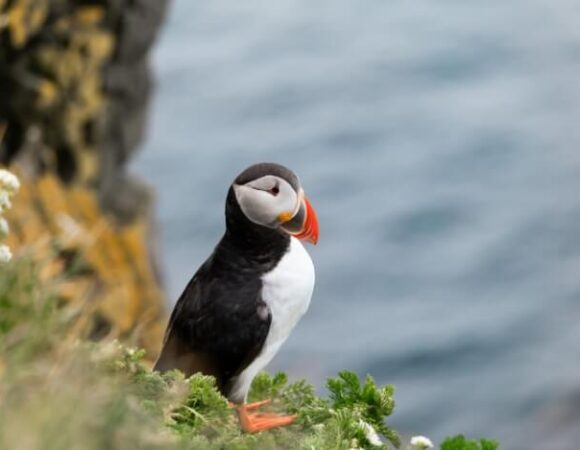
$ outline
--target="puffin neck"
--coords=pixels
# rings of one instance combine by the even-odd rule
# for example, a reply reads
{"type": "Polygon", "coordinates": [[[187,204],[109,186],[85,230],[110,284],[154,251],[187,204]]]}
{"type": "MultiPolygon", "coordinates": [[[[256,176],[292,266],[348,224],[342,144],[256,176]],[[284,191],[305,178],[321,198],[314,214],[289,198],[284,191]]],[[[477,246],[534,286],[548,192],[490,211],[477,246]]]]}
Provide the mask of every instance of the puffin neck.
{"type": "Polygon", "coordinates": [[[250,261],[254,261],[261,264],[268,263],[276,264],[286,252],[290,243],[290,236],[277,230],[266,227],[256,224],[248,219],[242,211],[238,204],[232,187],[228,192],[226,203],[226,231],[221,244],[236,250],[250,261]]]}

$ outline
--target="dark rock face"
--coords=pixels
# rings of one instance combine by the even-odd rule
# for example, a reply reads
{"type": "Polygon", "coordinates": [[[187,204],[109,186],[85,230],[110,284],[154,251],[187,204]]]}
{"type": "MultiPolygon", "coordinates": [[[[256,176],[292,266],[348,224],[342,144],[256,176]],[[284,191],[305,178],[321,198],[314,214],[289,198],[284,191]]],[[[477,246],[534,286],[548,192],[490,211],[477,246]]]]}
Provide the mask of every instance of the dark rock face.
{"type": "Polygon", "coordinates": [[[101,170],[101,197],[104,204],[122,220],[131,219],[133,205],[144,205],[143,186],[128,179],[123,168],[144,137],[150,96],[152,91],[152,81],[148,58],[149,51],[157,36],[168,6],[169,0],[147,0],[127,1],[116,1],[116,9],[112,12],[110,24],[117,36],[117,43],[110,63],[105,69],[103,76],[103,91],[108,99],[103,146],[103,156],[101,170]],[[126,194],[122,197],[117,196],[121,192],[126,194]]]}
{"type": "Polygon", "coordinates": [[[12,165],[20,177],[23,186],[8,219],[13,230],[10,246],[17,253],[20,248],[47,265],[46,277],[66,280],[57,292],[64,303],[88,301],[95,310],[87,333],[93,337],[107,336],[134,340],[154,357],[160,343],[165,322],[164,299],[153,249],[155,244],[151,215],[151,196],[145,183],[127,175],[127,164],[144,137],[152,85],[148,56],[168,7],[169,0],[0,0],[0,165],[12,165]],[[83,271],[71,270],[71,261],[82,261],[83,271]]]}
{"type": "Polygon", "coordinates": [[[152,80],[148,59],[149,51],[157,36],[168,6],[169,0],[0,0],[0,122],[5,125],[6,131],[0,150],[0,162],[7,164],[22,156],[35,172],[53,171],[65,182],[94,186],[104,207],[122,223],[128,223],[144,212],[149,196],[144,184],[128,178],[125,169],[127,163],[144,137],[152,80]]]}

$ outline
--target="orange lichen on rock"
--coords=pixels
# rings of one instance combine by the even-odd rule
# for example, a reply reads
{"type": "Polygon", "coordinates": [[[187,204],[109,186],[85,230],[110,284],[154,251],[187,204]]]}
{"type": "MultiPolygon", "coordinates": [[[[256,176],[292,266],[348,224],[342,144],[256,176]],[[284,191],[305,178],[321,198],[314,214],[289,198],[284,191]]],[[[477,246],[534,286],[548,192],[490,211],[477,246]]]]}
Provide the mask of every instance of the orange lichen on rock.
{"type": "Polygon", "coordinates": [[[16,254],[27,254],[42,263],[41,278],[54,284],[59,297],[65,303],[78,302],[88,302],[94,310],[94,320],[87,322],[86,335],[125,339],[130,338],[136,344],[145,348],[153,358],[161,341],[165,319],[164,310],[164,297],[147,248],[147,228],[144,221],[138,220],[133,224],[118,227],[112,218],[103,213],[92,191],[78,186],[68,188],[56,176],[49,174],[31,178],[19,174],[22,186],[13,207],[6,216],[12,229],[7,242],[16,254]]]}

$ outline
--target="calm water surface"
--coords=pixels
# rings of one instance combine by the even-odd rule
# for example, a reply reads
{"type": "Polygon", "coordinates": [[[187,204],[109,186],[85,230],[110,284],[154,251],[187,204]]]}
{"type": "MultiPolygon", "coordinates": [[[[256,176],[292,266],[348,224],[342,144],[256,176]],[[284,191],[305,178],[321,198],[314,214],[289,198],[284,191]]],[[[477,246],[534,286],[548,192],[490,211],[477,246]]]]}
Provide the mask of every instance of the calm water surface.
{"type": "Polygon", "coordinates": [[[156,187],[167,287],[173,302],[223,232],[223,203],[229,183],[242,168],[256,161],[279,161],[296,170],[317,209],[321,226],[320,246],[309,248],[317,269],[317,284],[311,308],[272,366],[323,385],[324,378],[346,368],[373,375],[381,383],[396,383],[398,404],[391,423],[402,430],[425,434],[436,440],[455,432],[501,438],[504,450],[544,449],[575,450],[580,440],[580,23],[579,5],[571,0],[453,1],[376,0],[200,2],[177,0],[154,58],[158,83],[149,139],[133,169],[156,187]]]}

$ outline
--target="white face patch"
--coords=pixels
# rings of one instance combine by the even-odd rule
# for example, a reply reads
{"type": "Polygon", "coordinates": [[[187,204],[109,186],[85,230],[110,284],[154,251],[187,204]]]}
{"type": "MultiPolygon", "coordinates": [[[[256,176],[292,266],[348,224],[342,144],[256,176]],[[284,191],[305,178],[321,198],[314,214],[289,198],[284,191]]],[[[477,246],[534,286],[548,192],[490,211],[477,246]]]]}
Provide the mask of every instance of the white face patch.
{"type": "Polygon", "coordinates": [[[299,196],[287,181],[279,177],[272,175],[266,175],[243,185],[234,184],[234,191],[239,205],[246,217],[253,222],[260,225],[272,228],[277,228],[280,224],[280,216],[284,214],[291,216],[295,214],[299,207],[299,196]]]}

